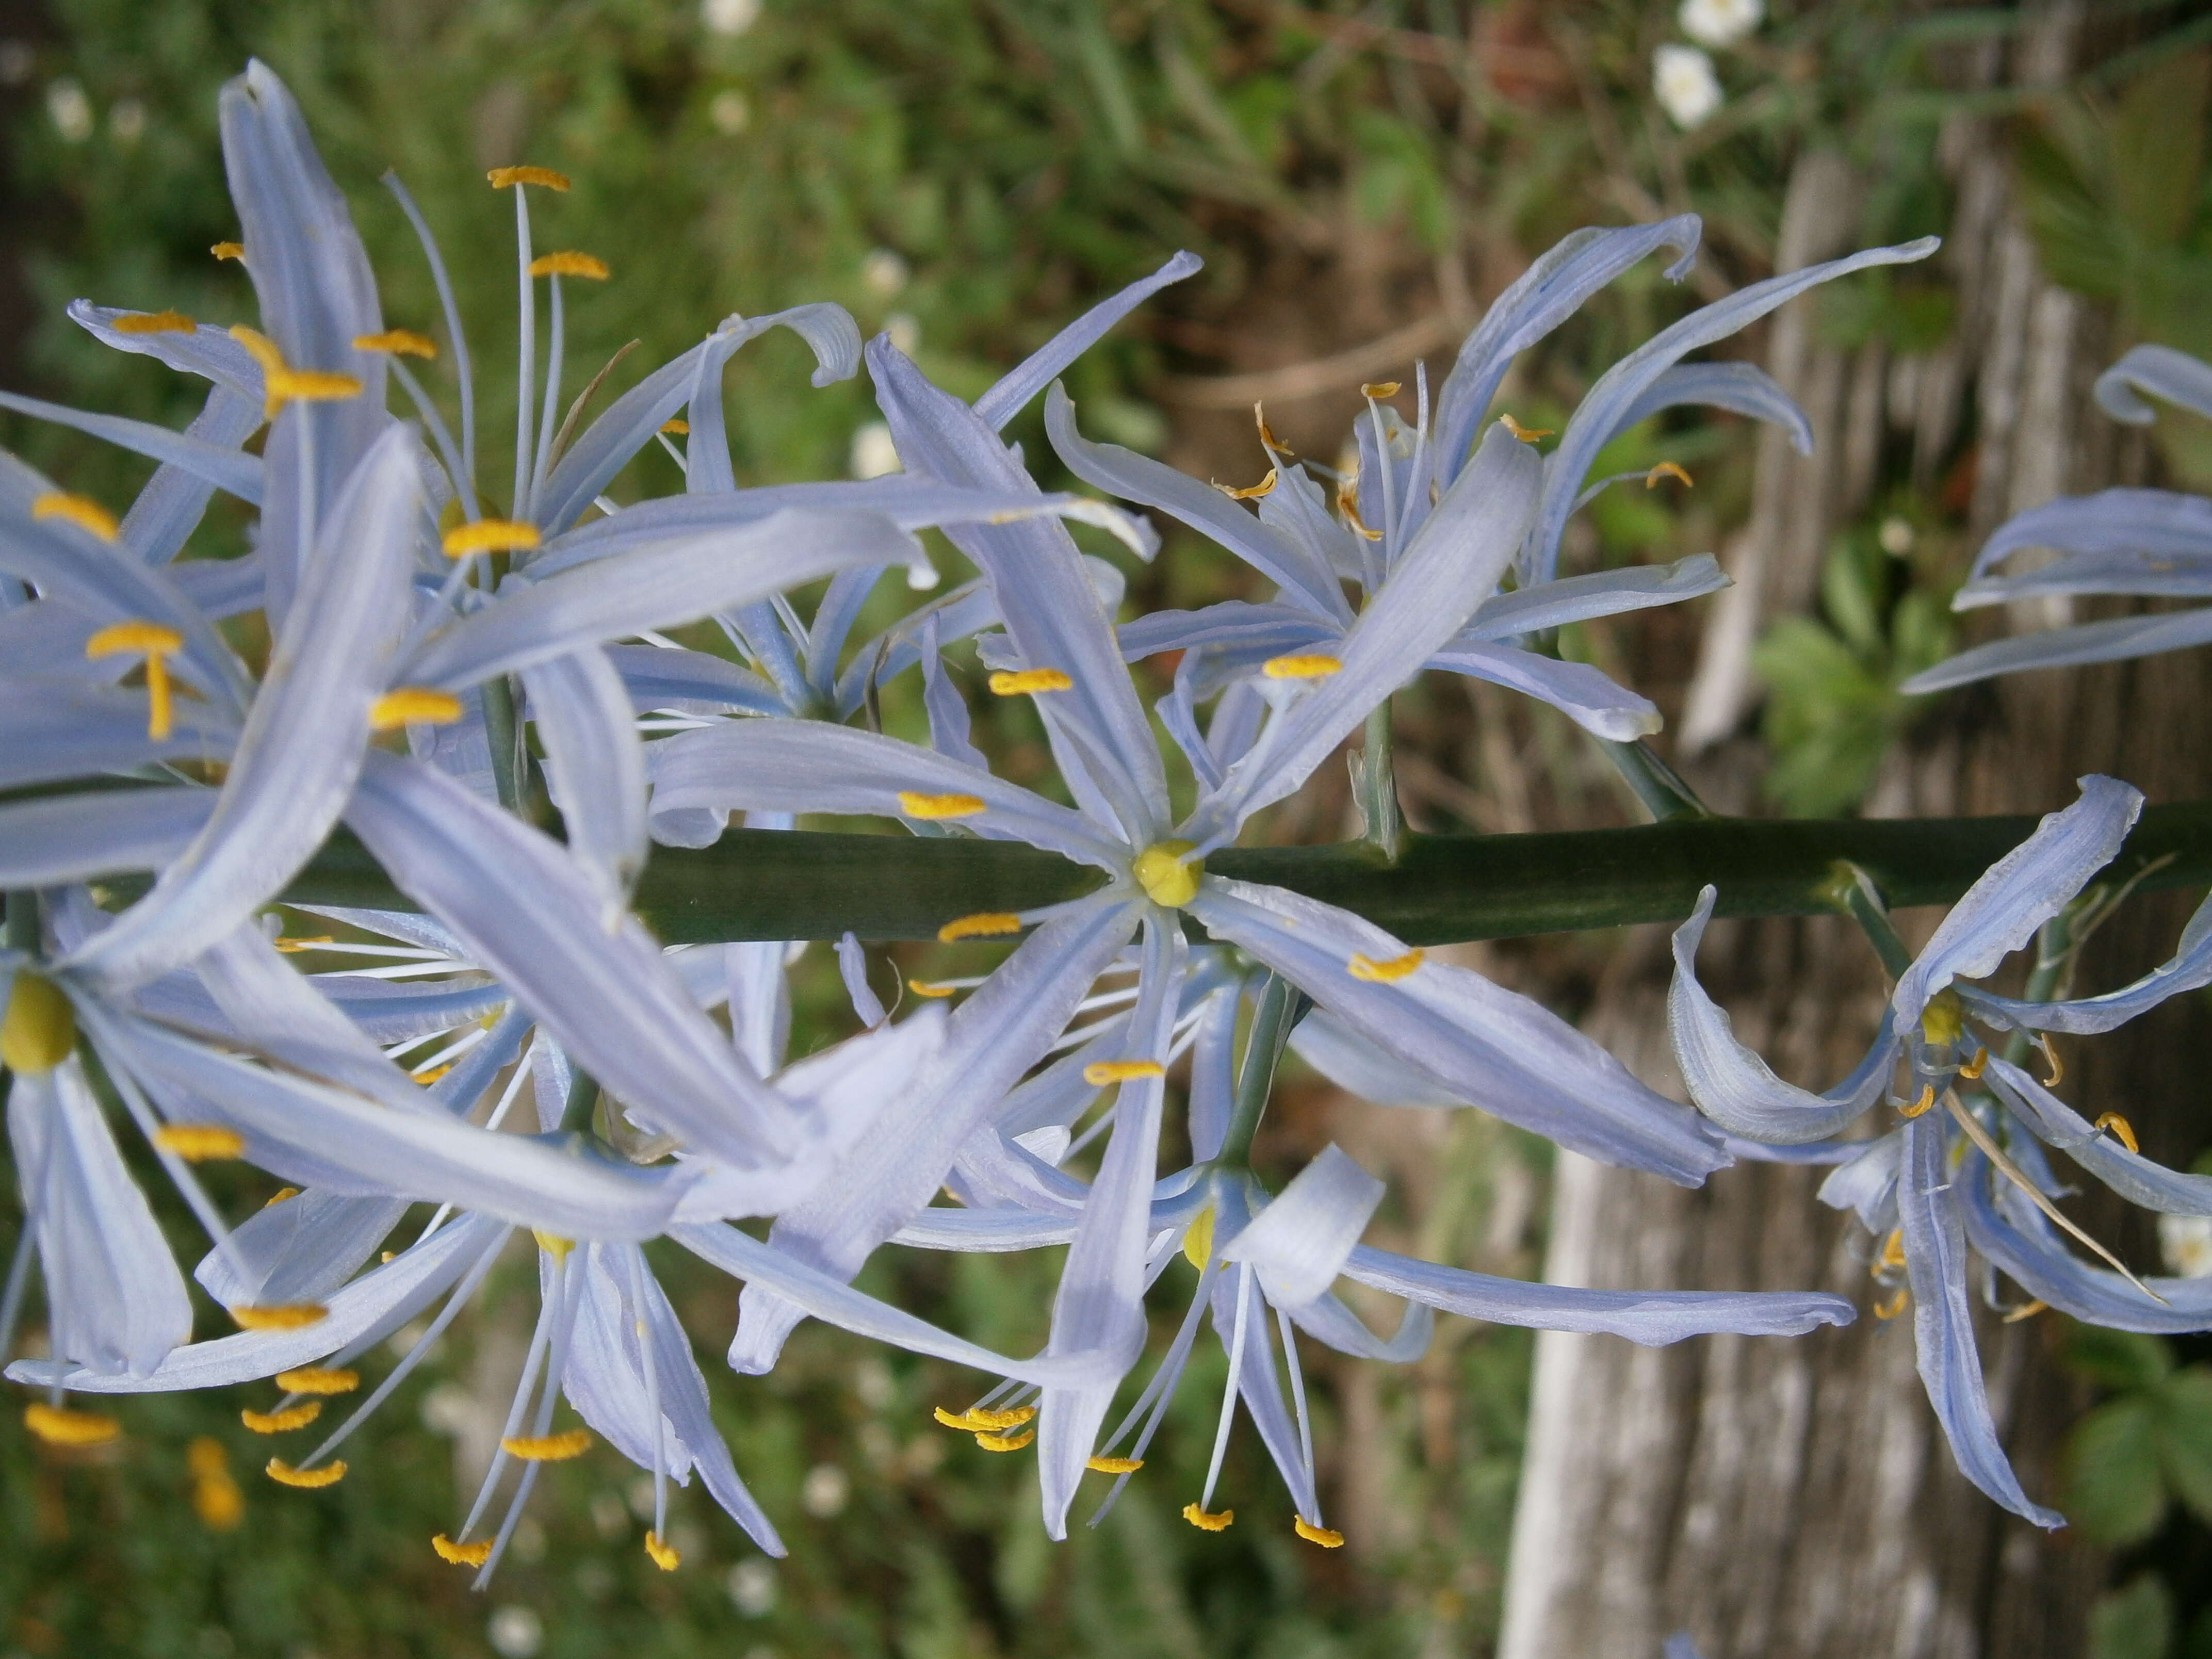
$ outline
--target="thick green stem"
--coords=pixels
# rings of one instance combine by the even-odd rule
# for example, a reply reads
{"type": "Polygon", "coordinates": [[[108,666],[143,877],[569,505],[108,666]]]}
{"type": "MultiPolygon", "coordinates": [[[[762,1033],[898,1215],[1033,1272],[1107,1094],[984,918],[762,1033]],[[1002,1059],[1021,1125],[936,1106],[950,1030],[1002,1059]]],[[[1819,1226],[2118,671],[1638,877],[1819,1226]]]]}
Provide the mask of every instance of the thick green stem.
{"type": "Polygon", "coordinates": [[[1236,1087],[1231,1118],[1225,1132],[1223,1146],[1214,1163],[1239,1167],[1248,1163],[1253,1139],[1272,1091],[1274,1075],[1291,1030],[1311,1004],[1304,993],[1279,976],[1269,971],[1259,994],[1236,1087]]]}
{"type": "MultiPolygon", "coordinates": [[[[1414,945],[1682,920],[1706,884],[1717,885],[1721,916],[1833,914],[1835,864],[1845,860],[1865,871],[1890,908],[1949,902],[2037,827],[2034,816],[1911,820],[1680,820],[1625,829],[1488,836],[1407,836],[1395,863],[1362,841],[1321,847],[1222,848],[1206,859],[1207,873],[1284,887],[1358,914],[1414,945]]],[[[1097,890],[1103,872],[1018,844],[975,839],[732,830],[705,849],[656,848],[637,887],[635,908],[667,944],[766,939],[929,939],[950,919],[981,911],[1027,911],[1097,890]]],[[[2149,807],[2106,875],[2148,888],[2212,884],[2212,800],[2149,807]]],[[[413,908],[355,840],[340,835],[293,882],[284,896],[307,902],[413,908]]],[[[143,890],[143,881],[100,884],[113,898],[143,890]]]]}

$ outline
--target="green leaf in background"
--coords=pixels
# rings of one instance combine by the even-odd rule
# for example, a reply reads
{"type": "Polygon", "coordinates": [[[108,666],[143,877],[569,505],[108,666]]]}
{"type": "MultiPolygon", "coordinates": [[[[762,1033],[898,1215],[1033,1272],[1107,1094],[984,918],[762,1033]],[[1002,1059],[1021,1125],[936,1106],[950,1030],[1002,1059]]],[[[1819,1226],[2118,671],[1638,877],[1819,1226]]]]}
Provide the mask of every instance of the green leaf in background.
{"type": "Polygon", "coordinates": [[[2166,1659],[2172,1639],[2174,1617],[2172,1593],[2158,1577],[2142,1573],[2124,1588],[2100,1597],[2090,1613],[2088,1659],[2166,1659]]]}
{"type": "Polygon", "coordinates": [[[2065,1462],[2063,1510],[2070,1520],[2097,1541],[2116,1546],[2138,1542],[2155,1531],[2165,1514],[2166,1500],[2160,1470],[2158,1411],[2153,1400],[2129,1396],[2099,1407],[2076,1425],[2069,1441],[2065,1462]]]}

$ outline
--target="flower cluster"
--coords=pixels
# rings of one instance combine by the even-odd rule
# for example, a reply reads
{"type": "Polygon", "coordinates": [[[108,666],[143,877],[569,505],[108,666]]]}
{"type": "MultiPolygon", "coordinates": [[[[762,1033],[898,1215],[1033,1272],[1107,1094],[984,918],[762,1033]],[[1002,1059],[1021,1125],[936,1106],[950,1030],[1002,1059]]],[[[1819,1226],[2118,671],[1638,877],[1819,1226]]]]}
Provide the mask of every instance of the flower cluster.
{"type": "Polygon", "coordinates": [[[1563,574],[1569,520],[1599,452],[1657,410],[1709,404],[1779,424],[1802,447],[1805,417],[1768,377],[1746,364],[1685,361],[1816,283],[1934,244],[1877,249],[1771,280],[1694,312],[1613,366],[1557,443],[1490,410],[1513,359],[1662,247],[1689,268],[1695,219],[1576,234],[1538,259],[1470,336],[1432,402],[1424,378],[1411,424],[1379,386],[1340,469],[1300,459],[1260,419],[1257,484],[1214,489],[1081,432],[1056,380],[1147,296],[1198,268],[1179,255],[1090,312],[969,404],[835,306],[727,319],[586,420],[598,380],[563,414],[563,283],[608,280],[586,252],[535,252],[532,193],[568,182],[539,167],[495,170],[514,200],[520,274],[518,422],[509,487],[486,493],[467,340],[433,234],[395,178],[443,302],[444,343],[389,325],[348,211],[289,93],[252,65],[222,96],[252,326],[78,304],[103,341],[209,383],[185,433],[5,396],[159,464],[121,517],[0,461],[0,950],[7,1120],[26,1224],[0,1310],[4,1346],[43,1283],[46,1351],[9,1366],[33,1434],[89,1443],[120,1431],[82,1397],[273,1381],[278,1395],[243,1413],[249,1429],[285,1436],[314,1425],[402,1330],[419,1334],[359,1407],[270,1477],[291,1487],[344,1477],[337,1455],[474,1297],[509,1245],[535,1244],[541,1299],[528,1357],[486,1476],[434,1548],[483,1581],[510,1538],[542,1465],[599,1441],[651,1473],[659,1496],[646,1550],[663,1569],[667,1484],[695,1474],[768,1551],[782,1548],[714,1429],[704,1376],[643,1247],[666,1240],[744,1285],[729,1364],[769,1371],[807,1317],[994,1379],[972,1406],[939,1417],[996,1452],[1035,1447],[1045,1524],[1061,1536],[1084,1475],[1139,1469],[1204,1326],[1229,1363],[1212,1472],[1184,1514],[1220,1529],[1214,1485],[1240,1402],[1280,1469],[1298,1534],[1326,1547],[1298,1339],[1403,1364],[1424,1351],[1435,1311],[1650,1343],[1711,1332],[1796,1334],[1850,1319],[1830,1293],[1591,1291],[1481,1275],[1362,1244],[1382,1188],[1333,1147],[1271,1194],[1249,1158],[1286,1047],[1355,1094],[1395,1106],[1477,1108],[1607,1163],[1695,1185],[1739,1156],[1814,1156],[1841,1165],[1828,1192],[1878,1226],[1911,1279],[1924,1366],[1963,1462],[2005,1502],[1963,1315],[1965,1239],[2050,1304],[2135,1328],[2174,1328],[2203,1299],[2081,1266],[2049,1230],[2051,1176],[2033,1141],[2157,1207],[2203,1212],[2194,1181],[2109,1146],[2011,1056],[1984,1054],[1968,1020],[1992,1031],[2099,1030],[2212,975],[2212,924],[2144,983],[2110,997],[2009,1001],[1953,981],[1986,975],[2110,856],[2134,808],[2125,787],[2095,780],[2082,801],[1993,870],[1899,981],[1895,1021],[1849,1085],[1803,1097],[1735,1043],[1689,968],[1711,897],[1682,932],[1675,1034],[1698,1111],[1664,1098],[1571,1024],[1356,915],[1207,869],[1364,726],[1385,734],[1393,690],[1425,670],[1486,678],[1549,702],[1617,750],[1656,728],[1657,714],[1594,668],[1559,659],[1559,625],[1711,592],[1725,581],[1708,556],[1656,568],[1563,574]],[[912,833],[1025,843],[1097,872],[1092,890],[1036,910],[944,919],[946,942],[1020,937],[991,969],[887,1015],[848,932],[839,956],[858,1032],[794,1062],[787,1055],[792,947],[775,939],[665,946],[631,914],[653,845],[696,848],[810,813],[872,815],[912,833]],[[772,327],[812,349],[818,386],[866,367],[904,471],[854,482],[741,488],[730,459],[722,369],[772,327]],[[1143,520],[1099,500],[1042,489],[1000,434],[1040,394],[1059,458],[1083,481],[1218,541],[1273,585],[1272,596],[1116,623],[1120,575],[1076,544],[1070,520],[1152,555],[1143,520]],[[1011,1356],[852,1287],[884,1246],[999,1253],[1065,1247],[1040,1352],[1011,1356]],[[1042,723],[1064,801],[995,775],[973,739],[946,652],[972,640],[991,696],[1028,699],[1042,723]],[[237,1328],[198,1340],[190,1288],[116,1139],[143,1138],[210,1248],[191,1272],[237,1328]],[[341,830],[399,897],[379,908],[289,897],[295,878],[341,830]],[[1146,1296],[1182,1260],[1194,1276],[1172,1342],[1109,1426],[1146,1347],[1146,1296]],[[244,1158],[287,1185],[242,1220],[223,1213],[194,1167],[244,1158]],[[220,490],[258,510],[242,556],[179,559],[220,490]],[[617,476],[655,443],[678,463],[681,495],[618,502],[617,476]],[[1844,1144],[1901,1063],[1925,1081],[1883,1138],[1844,1144]],[[919,674],[929,742],[877,730],[881,688],[919,674]],[[1402,1299],[1396,1330],[1373,1332],[1333,1288],[1341,1277],[1402,1299]],[[906,615],[855,642],[862,612],[890,571],[918,596],[906,615]],[[450,352],[459,387],[452,423],[405,362],[450,352]],[[977,574],[942,592],[916,533],[940,531],[977,574]],[[1171,692],[1147,714],[1127,664],[1180,651],[1171,692]],[[1170,789],[1158,726],[1197,781],[1185,800],[1170,789]],[[699,623],[728,651],[685,647],[665,631],[699,623]],[[1164,1137],[1173,1073],[1188,1134],[1164,1137]]]}

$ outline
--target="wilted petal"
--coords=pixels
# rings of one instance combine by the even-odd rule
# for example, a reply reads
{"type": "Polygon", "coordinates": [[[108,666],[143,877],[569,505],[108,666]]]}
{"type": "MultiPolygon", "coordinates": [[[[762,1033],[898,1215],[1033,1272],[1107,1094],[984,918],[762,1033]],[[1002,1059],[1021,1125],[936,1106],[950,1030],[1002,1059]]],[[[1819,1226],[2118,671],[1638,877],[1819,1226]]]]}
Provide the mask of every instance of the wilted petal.
{"type": "Polygon", "coordinates": [[[226,327],[201,323],[187,332],[125,333],[113,325],[118,319],[144,315],[125,308],[101,307],[82,298],[70,302],[68,316],[106,345],[123,351],[155,357],[177,369],[208,379],[259,413],[265,402],[265,384],[259,365],[226,327]]]}
{"type": "Polygon", "coordinates": [[[1968,1291],[1969,1263],[1960,1203],[1952,1192],[1948,1156],[1947,1117],[1936,1114],[1906,1122],[1901,1129],[1903,1153],[1897,1188],[1899,1214],[1911,1297],[1918,1370],[1960,1470],[1973,1484],[2002,1506],[2048,1529],[2064,1525],[2063,1517],[2033,1504],[2026,1496],[2002,1449],[1990,1411],[1975,1337],[1968,1291]]]}
{"type": "Polygon", "coordinates": [[[1674,934],[1674,973],[1668,995],[1668,1025],[1675,1056],[1692,1097],[1706,1116],[1732,1133],[1754,1140],[1799,1145],[1833,1136],[1878,1103],[1894,1070],[1899,1047],[1896,1036],[1884,1030],[1851,1076],[1825,1094],[1815,1094],[1781,1081],[1758,1054],[1735,1037],[1729,1016],[1704,991],[1696,976],[1695,957],[1717,897],[1717,887],[1705,886],[1692,915],[1674,934]]]}
{"type": "Polygon", "coordinates": [[[2045,816],[2030,836],[1987,870],[1950,910],[1895,988],[1892,1000],[1898,1036],[1912,1039],[1929,1001],[1954,979],[1981,979],[1995,970],[2008,955],[2025,945],[2044,922],[2059,912],[2118,851],[2142,808],[2142,794],[2130,786],[2100,774],[2080,778],[2081,798],[2072,805],[2045,816]]]}
{"type": "Polygon", "coordinates": [[[2097,996],[2048,1002],[2029,1002],[1997,996],[1974,988],[1961,988],[1961,996],[1979,1018],[2002,1027],[2081,1034],[2107,1032],[2178,994],[2212,983],[2212,898],[2207,898],[2185,925],[2174,957],[2126,987],[2097,996]]]}
{"type": "Polygon", "coordinates": [[[2017,514],[1996,528],[1977,556],[1968,581],[1954,599],[1954,610],[1997,603],[2025,592],[2203,595],[2212,592],[2212,499],[2158,489],[2112,489],[2087,495],[2063,497],[2017,514]],[[1990,574],[2004,559],[2022,548],[2048,548],[2075,556],[2104,556],[2104,562],[2067,560],[2010,578],[1992,578],[1990,574]],[[2051,571],[2077,571],[2072,581],[2051,571]]]}
{"type": "Polygon", "coordinates": [[[1799,454],[1810,455],[1814,447],[1814,435],[1808,416],[1772,376],[1754,364],[1741,362],[1676,364],[1654,378],[1639,397],[1621,411],[1608,441],[1665,408],[1692,405],[1720,408],[1781,427],[1799,454]]]}

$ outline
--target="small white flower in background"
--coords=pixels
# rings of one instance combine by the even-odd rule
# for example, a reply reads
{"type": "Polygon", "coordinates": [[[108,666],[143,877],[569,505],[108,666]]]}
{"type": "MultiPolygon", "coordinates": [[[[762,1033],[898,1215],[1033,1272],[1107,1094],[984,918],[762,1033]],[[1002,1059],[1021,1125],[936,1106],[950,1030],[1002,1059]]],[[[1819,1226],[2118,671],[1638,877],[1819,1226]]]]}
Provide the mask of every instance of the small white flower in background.
{"type": "Polygon", "coordinates": [[[778,1595],[775,1571],[767,1559],[755,1558],[738,1563],[730,1569],[725,1578],[725,1587],[733,1606],[740,1614],[750,1618],[763,1617],[773,1610],[778,1595]]]}
{"type": "Polygon", "coordinates": [[[1710,56],[1697,47],[1669,44],[1659,46],[1654,53],[1653,88],[1655,96],[1677,125],[1687,130],[1700,125],[1722,105],[1723,95],[1710,56]]]}
{"type": "Polygon", "coordinates": [[[885,319],[885,331],[893,345],[903,355],[911,357],[920,349],[921,333],[919,319],[908,313],[896,313],[885,319]]]}
{"type": "Polygon", "coordinates": [[[1764,0],[1684,0],[1677,16],[1682,31],[1702,46],[1717,48],[1730,46],[1751,33],[1763,20],[1764,0]]]}
{"type": "Polygon", "coordinates": [[[1883,520],[1877,532],[1879,544],[1885,552],[1894,557],[1903,557],[1911,551],[1917,542],[1917,534],[1911,524],[1900,516],[1892,515],[1883,520]]]}
{"type": "Polygon", "coordinates": [[[46,105],[49,116],[63,141],[71,143],[82,143],[91,136],[94,122],[89,100],[81,84],[72,78],[64,77],[52,82],[47,88],[46,105]]]}
{"type": "Polygon", "coordinates": [[[854,478],[866,480],[903,471],[902,463],[887,423],[876,421],[862,427],[854,433],[850,451],[849,469],[854,478]]]}
{"type": "Polygon", "coordinates": [[[735,137],[744,131],[750,123],[750,103],[742,91],[731,88],[718,92],[709,103],[708,114],[710,122],[716,131],[725,136],[735,137]]]}
{"type": "Polygon", "coordinates": [[[702,15],[704,25],[710,33],[727,37],[741,35],[750,29],[757,20],[761,12],[761,0],[702,0],[702,15]]]}
{"type": "Polygon", "coordinates": [[[842,1468],[824,1462],[810,1468],[802,1485],[800,1504],[808,1515],[818,1519],[832,1518],[844,1509],[849,1494],[849,1480],[842,1468]]]}
{"type": "Polygon", "coordinates": [[[118,143],[127,146],[136,144],[143,136],[147,123],[147,112],[144,105],[137,99],[123,99],[112,106],[109,117],[110,132],[118,143]]]}
{"type": "Polygon", "coordinates": [[[487,1624],[487,1637],[492,1647],[504,1659],[533,1659],[543,1645],[544,1627],[538,1614],[524,1605],[507,1605],[495,1610],[487,1624]]]}
{"type": "Polygon", "coordinates": [[[896,1382],[888,1365],[880,1358],[871,1356],[860,1361],[855,1369],[854,1379],[854,1392],[864,1405],[872,1411],[883,1411],[892,1404],[897,1397],[896,1382]]]}
{"type": "Polygon", "coordinates": [[[622,1497],[612,1490],[603,1490],[593,1494],[589,1503],[589,1513],[595,1529],[604,1541],[615,1542],[629,1539],[631,1531],[629,1510],[622,1497]]]}
{"type": "Polygon", "coordinates": [[[888,301],[902,291],[910,276],[909,266],[902,257],[892,249],[879,247],[869,252],[861,261],[860,270],[862,284],[871,295],[878,299],[888,301]]]}
{"type": "Polygon", "coordinates": [[[2167,1267],[2177,1277],[2191,1278],[2212,1277],[2212,1217],[2179,1214],[2162,1214],[2158,1217],[2158,1229],[2161,1254],[2167,1267]]]}

